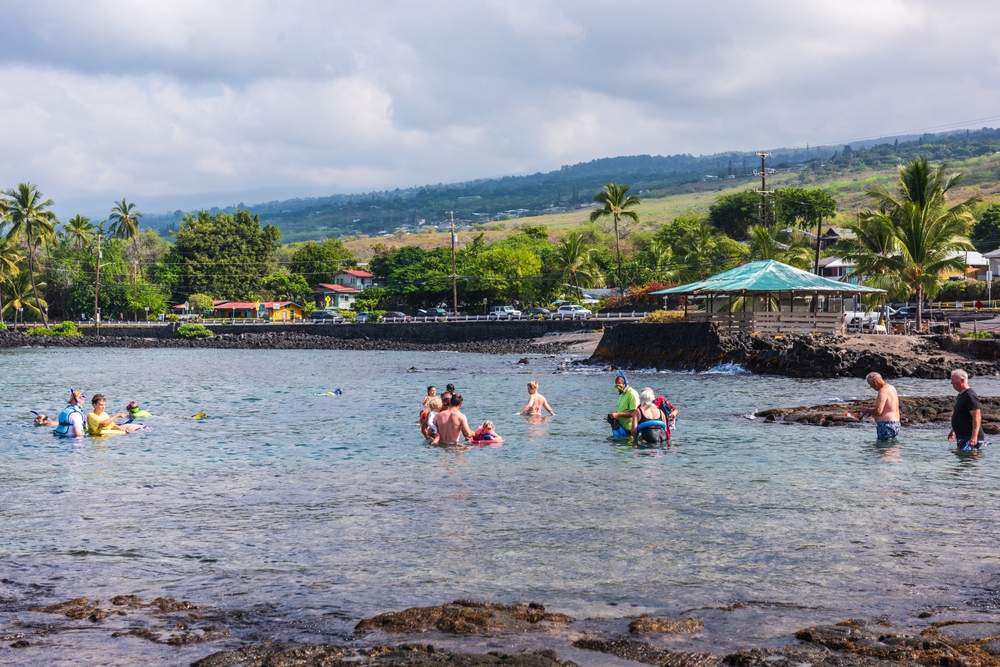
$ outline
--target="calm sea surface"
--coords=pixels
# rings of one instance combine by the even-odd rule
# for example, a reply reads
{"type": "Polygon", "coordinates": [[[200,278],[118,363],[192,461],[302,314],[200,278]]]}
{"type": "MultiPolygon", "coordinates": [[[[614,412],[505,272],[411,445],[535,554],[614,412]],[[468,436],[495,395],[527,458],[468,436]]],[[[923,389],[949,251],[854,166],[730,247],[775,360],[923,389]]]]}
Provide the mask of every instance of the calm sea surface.
{"type": "MultiPolygon", "coordinates": [[[[112,639],[107,627],[30,612],[26,608],[83,596],[105,600],[119,594],[182,599],[229,614],[234,638],[341,642],[360,618],[381,612],[466,598],[496,601],[536,601],[579,618],[623,618],[646,612],[671,616],[697,608],[750,603],[735,610],[703,609],[706,631],[682,645],[713,650],[788,643],[795,628],[819,622],[883,616],[906,626],[928,607],[947,607],[934,619],[990,616],[999,601],[1000,444],[974,459],[951,453],[941,429],[906,430],[897,447],[876,446],[873,429],[765,425],[739,416],[766,407],[804,405],[871,396],[862,380],[800,380],[721,373],[633,373],[630,381],[669,396],[682,412],[673,447],[639,450],[611,442],[603,415],[614,407],[613,373],[589,369],[555,372],[560,358],[534,356],[526,367],[516,357],[404,352],[21,349],[0,351],[0,635],[25,631],[32,646],[17,650],[0,643],[0,662],[138,664],[152,656],[166,664],[184,664],[235,642],[170,648],[133,637],[112,639]],[[136,399],[156,416],[151,433],[74,443],[32,426],[30,408],[56,415],[70,386],[107,395],[109,413],[136,399]],[[507,441],[500,448],[444,449],[426,446],[414,423],[427,385],[456,384],[473,427],[490,418],[507,441]],[[551,418],[516,417],[533,378],[558,414],[551,418]],[[63,631],[37,634],[48,623],[63,631]],[[206,420],[184,419],[204,410],[206,420]]],[[[900,394],[948,395],[947,381],[898,381],[900,394]]],[[[1000,395],[997,379],[972,382],[981,395],[1000,395]]],[[[510,646],[553,639],[509,639],[510,646]]]]}

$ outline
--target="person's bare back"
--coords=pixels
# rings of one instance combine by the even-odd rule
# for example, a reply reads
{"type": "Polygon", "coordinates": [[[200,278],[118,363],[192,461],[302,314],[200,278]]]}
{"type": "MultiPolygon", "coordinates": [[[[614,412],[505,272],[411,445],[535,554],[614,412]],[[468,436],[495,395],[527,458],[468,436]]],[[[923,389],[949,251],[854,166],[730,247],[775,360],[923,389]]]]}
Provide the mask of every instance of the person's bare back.
{"type": "Polygon", "coordinates": [[[458,444],[460,436],[464,436],[469,441],[474,434],[468,425],[467,417],[460,412],[462,397],[456,393],[452,398],[451,407],[438,413],[434,423],[437,428],[437,432],[432,442],[436,444],[458,444]]]}
{"type": "Polygon", "coordinates": [[[875,399],[873,408],[863,410],[862,414],[870,414],[876,422],[898,422],[900,418],[898,395],[894,386],[888,383],[877,373],[871,373],[866,379],[869,385],[878,392],[875,399]]]}
{"type": "Polygon", "coordinates": [[[544,396],[538,393],[538,383],[532,380],[528,385],[529,398],[527,403],[518,414],[526,413],[530,415],[541,415],[543,409],[549,412],[550,415],[554,415],[554,411],[552,410],[544,396]]]}

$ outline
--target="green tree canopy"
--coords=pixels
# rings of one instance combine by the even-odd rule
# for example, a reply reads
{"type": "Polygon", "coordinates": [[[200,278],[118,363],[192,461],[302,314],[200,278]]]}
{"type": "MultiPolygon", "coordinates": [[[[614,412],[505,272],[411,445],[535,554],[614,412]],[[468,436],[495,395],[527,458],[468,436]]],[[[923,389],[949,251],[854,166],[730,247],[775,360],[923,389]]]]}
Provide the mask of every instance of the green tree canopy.
{"type": "Polygon", "coordinates": [[[311,287],[322,282],[332,283],[337,272],[342,269],[355,267],[357,263],[355,255],[338,239],[328,239],[321,242],[307,241],[296,248],[293,252],[289,269],[294,273],[300,274],[311,287]]]}
{"type": "Polygon", "coordinates": [[[971,241],[979,252],[987,252],[996,249],[1000,244],[1000,204],[993,204],[984,210],[979,218],[974,225],[971,234],[971,241]]]}
{"type": "Polygon", "coordinates": [[[775,193],[775,220],[778,228],[801,227],[814,227],[818,224],[819,214],[828,219],[836,214],[836,201],[831,195],[817,188],[803,188],[788,187],[777,189],[775,193]]]}
{"type": "Polygon", "coordinates": [[[760,213],[761,197],[752,191],[719,196],[710,207],[708,220],[715,229],[736,240],[742,240],[746,238],[749,227],[754,224],[758,224],[760,220],[760,213]]]}

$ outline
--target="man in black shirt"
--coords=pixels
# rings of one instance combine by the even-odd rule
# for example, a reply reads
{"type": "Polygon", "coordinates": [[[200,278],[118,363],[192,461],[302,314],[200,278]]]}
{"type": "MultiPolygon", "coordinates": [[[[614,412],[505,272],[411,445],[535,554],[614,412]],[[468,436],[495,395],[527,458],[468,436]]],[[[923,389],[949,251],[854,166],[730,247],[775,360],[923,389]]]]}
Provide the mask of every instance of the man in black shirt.
{"type": "Polygon", "coordinates": [[[951,374],[951,385],[959,393],[953,410],[952,421],[952,429],[948,437],[948,442],[956,442],[957,449],[966,451],[978,449],[980,442],[981,412],[979,399],[975,391],[971,389],[968,383],[968,374],[963,370],[954,370],[951,374]]]}

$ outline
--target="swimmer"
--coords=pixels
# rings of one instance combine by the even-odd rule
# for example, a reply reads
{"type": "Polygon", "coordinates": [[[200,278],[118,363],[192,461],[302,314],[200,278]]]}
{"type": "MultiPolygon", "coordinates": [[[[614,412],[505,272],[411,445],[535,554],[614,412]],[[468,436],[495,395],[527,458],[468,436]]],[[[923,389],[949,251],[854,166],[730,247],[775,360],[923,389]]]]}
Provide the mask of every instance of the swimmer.
{"type": "Polygon", "coordinates": [[[874,407],[861,409],[858,414],[858,420],[862,419],[866,415],[872,415],[876,421],[878,441],[887,442],[895,439],[900,431],[900,424],[899,401],[896,389],[890,384],[885,381],[879,373],[873,372],[866,375],[866,381],[871,388],[877,392],[874,407]]]}
{"type": "Polygon", "coordinates": [[[623,438],[628,437],[632,422],[633,411],[639,406],[639,393],[630,387],[623,373],[620,371],[615,380],[615,387],[619,394],[617,410],[608,414],[606,419],[612,427],[612,438],[623,438]]]}
{"type": "Polygon", "coordinates": [[[472,437],[472,441],[501,441],[502,439],[495,431],[495,427],[492,421],[486,420],[481,427],[475,431],[472,437]]]}
{"type": "Polygon", "coordinates": [[[56,426],[57,422],[53,421],[43,414],[32,411],[36,416],[33,421],[34,426],[56,426]]]}
{"type": "Polygon", "coordinates": [[[530,415],[541,415],[543,407],[550,415],[554,416],[554,412],[549,405],[545,397],[538,393],[538,383],[535,381],[528,381],[527,386],[529,396],[527,404],[517,414],[522,414],[526,412],[530,415]]]}
{"type": "Polygon", "coordinates": [[[429,439],[433,439],[437,432],[437,428],[435,424],[435,419],[442,408],[442,400],[435,396],[428,404],[428,409],[421,414],[421,431],[425,438],[429,439]]]}
{"type": "Polygon", "coordinates": [[[142,426],[137,424],[129,424],[119,425],[115,423],[115,419],[124,418],[128,416],[126,412],[122,412],[111,416],[107,415],[104,410],[106,403],[105,397],[99,393],[94,395],[92,402],[94,410],[87,415],[87,433],[92,436],[101,435],[103,431],[120,431],[126,433],[132,433],[142,428],[142,426]]]}
{"type": "Polygon", "coordinates": [[[128,421],[125,423],[130,423],[136,419],[153,417],[153,415],[147,411],[140,408],[138,402],[132,401],[127,405],[126,410],[128,414],[128,421]]]}
{"type": "Polygon", "coordinates": [[[71,395],[67,407],[60,412],[58,416],[58,424],[53,433],[60,436],[67,437],[84,437],[84,432],[82,404],[86,396],[81,392],[75,391],[71,388],[71,395]]]}
{"type": "Polygon", "coordinates": [[[427,386],[427,393],[426,397],[422,400],[422,407],[426,408],[434,397],[436,397],[436,386],[427,386]]]}
{"type": "Polygon", "coordinates": [[[640,405],[632,412],[630,433],[637,443],[641,441],[646,443],[657,444],[668,442],[671,438],[667,426],[667,415],[655,402],[655,395],[651,389],[646,388],[639,395],[640,405]]]}
{"type": "Polygon", "coordinates": [[[460,436],[464,436],[468,441],[473,437],[473,431],[469,428],[467,418],[460,410],[463,400],[461,394],[455,394],[451,397],[449,409],[441,411],[435,418],[435,424],[437,431],[432,441],[433,444],[457,445],[460,436]]]}
{"type": "MultiPolygon", "coordinates": [[[[655,396],[653,403],[662,410],[667,418],[667,429],[668,441],[671,437],[671,431],[675,426],[676,421],[679,411],[667,398],[660,396],[655,396]]],[[[653,391],[649,386],[640,391],[653,391]]]]}

